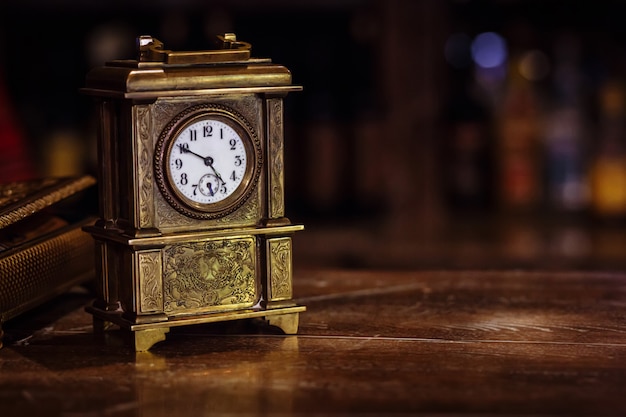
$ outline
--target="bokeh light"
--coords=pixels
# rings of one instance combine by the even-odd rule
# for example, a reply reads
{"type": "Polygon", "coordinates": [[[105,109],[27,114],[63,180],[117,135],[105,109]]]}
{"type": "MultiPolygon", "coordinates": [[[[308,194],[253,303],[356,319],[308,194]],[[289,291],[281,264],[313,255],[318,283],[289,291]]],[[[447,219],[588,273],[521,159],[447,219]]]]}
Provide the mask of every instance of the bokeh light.
{"type": "Polygon", "coordinates": [[[547,77],[551,68],[549,60],[546,54],[539,50],[534,49],[526,52],[521,57],[518,70],[523,77],[530,81],[539,81],[547,77]]]}
{"type": "Polygon", "coordinates": [[[482,68],[495,68],[505,64],[508,54],[506,42],[503,37],[493,32],[485,32],[478,35],[471,44],[471,55],[473,60],[476,65],[482,68]]]}

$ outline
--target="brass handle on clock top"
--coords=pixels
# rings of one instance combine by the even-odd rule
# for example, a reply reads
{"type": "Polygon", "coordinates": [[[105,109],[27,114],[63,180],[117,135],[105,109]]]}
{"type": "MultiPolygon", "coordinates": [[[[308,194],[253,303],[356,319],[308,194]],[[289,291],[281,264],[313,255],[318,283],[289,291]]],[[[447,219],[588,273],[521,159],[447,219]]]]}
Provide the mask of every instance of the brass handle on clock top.
{"type": "Polygon", "coordinates": [[[235,33],[227,33],[216,37],[215,49],[199,51],[173,51],[164,49],[163,43],[157,39],[150,36],[141,36],[137,39],[140,62],[156,62],[173,65],[209,64],[214,63],[246,60],[250,58],[251,43],[237,41],[235,33]]]}

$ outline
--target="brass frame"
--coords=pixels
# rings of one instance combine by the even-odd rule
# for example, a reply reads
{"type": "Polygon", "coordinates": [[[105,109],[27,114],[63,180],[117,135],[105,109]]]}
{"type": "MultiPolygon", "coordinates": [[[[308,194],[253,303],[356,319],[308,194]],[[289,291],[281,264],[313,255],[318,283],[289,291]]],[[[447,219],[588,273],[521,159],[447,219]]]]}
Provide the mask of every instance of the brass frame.
{"type": "Polygon", "coordinates": [[[175,209],[182,214],[197,219],[206,220],[217,219],[231,213],[241,207],[252,194],[259,179],[263,164],[261,145],[258,135],[248,121],[240,114],[234,110],[219,104],[211,103],[197,105],[183,111],[167,124],[160,135],[156,145],[154,160],[155,177],[158,187],[166,201],[175,209]],[[247,164],[244,178],[237,189],[225,199],[216,203],[202,204],[187,199],[172,183],[172,174],[168,163],[174,141],[184,129],[195,122],[208,119],[219,120],[227,124],[235,130],[242,139],[246,153],[247,164]]]}

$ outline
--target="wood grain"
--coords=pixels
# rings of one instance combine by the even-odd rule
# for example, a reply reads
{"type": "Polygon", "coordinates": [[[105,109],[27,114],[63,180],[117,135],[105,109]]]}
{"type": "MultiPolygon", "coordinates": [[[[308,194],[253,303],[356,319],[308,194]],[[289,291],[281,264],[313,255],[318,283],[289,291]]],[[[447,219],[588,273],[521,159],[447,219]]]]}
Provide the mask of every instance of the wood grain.
{"type": "Polygon", "coordinates": [[[93,339],[89,317],[81,310],[91,297],[85,293],[67,294],[33,313],[7,325],[8,345],[0,354],[0,402],[3,416],[31,415],[96,416],[164,416],[220,414],[241,415],[384,415],[388,414],[557,416],[570,415],[614,416],[626,414],[626,273],[609,273],[496,271],[402,271],[296,270],[293,292],[309,309],[302,315],[299,336],[286,337],[256,321],[172,329],[167,341],[145,354],[136,354],[119,342],[114,330],[107,345],[93,339]]]}

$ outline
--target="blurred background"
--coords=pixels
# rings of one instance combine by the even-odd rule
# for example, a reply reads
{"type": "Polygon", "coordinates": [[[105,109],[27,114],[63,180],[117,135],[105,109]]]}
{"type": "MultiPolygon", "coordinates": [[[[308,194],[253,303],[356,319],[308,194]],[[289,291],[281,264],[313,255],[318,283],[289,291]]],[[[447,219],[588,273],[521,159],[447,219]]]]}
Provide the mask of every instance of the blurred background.
{"type": "Polygon", "coordinates": [[[626,1],[591,2],[516,0],[221,0],[3,0],[0,6],[0,178],[3,182],[36,176],[94,174],[96,162],[95,121],[90,100],[79,93],[88,70],[112,59],[133,58],[137,35],[151,34],[173,50],[205,49],[215,34],[230,31],[253,45],[253,54],[287,66],[304,90],[286,98],[287,215],[308,228],[295,237],[295,266],[337,266],[361,268],[480,268],[619,269],[626,265],[626,61],[626,33],[622,30],[626,1]]]}

